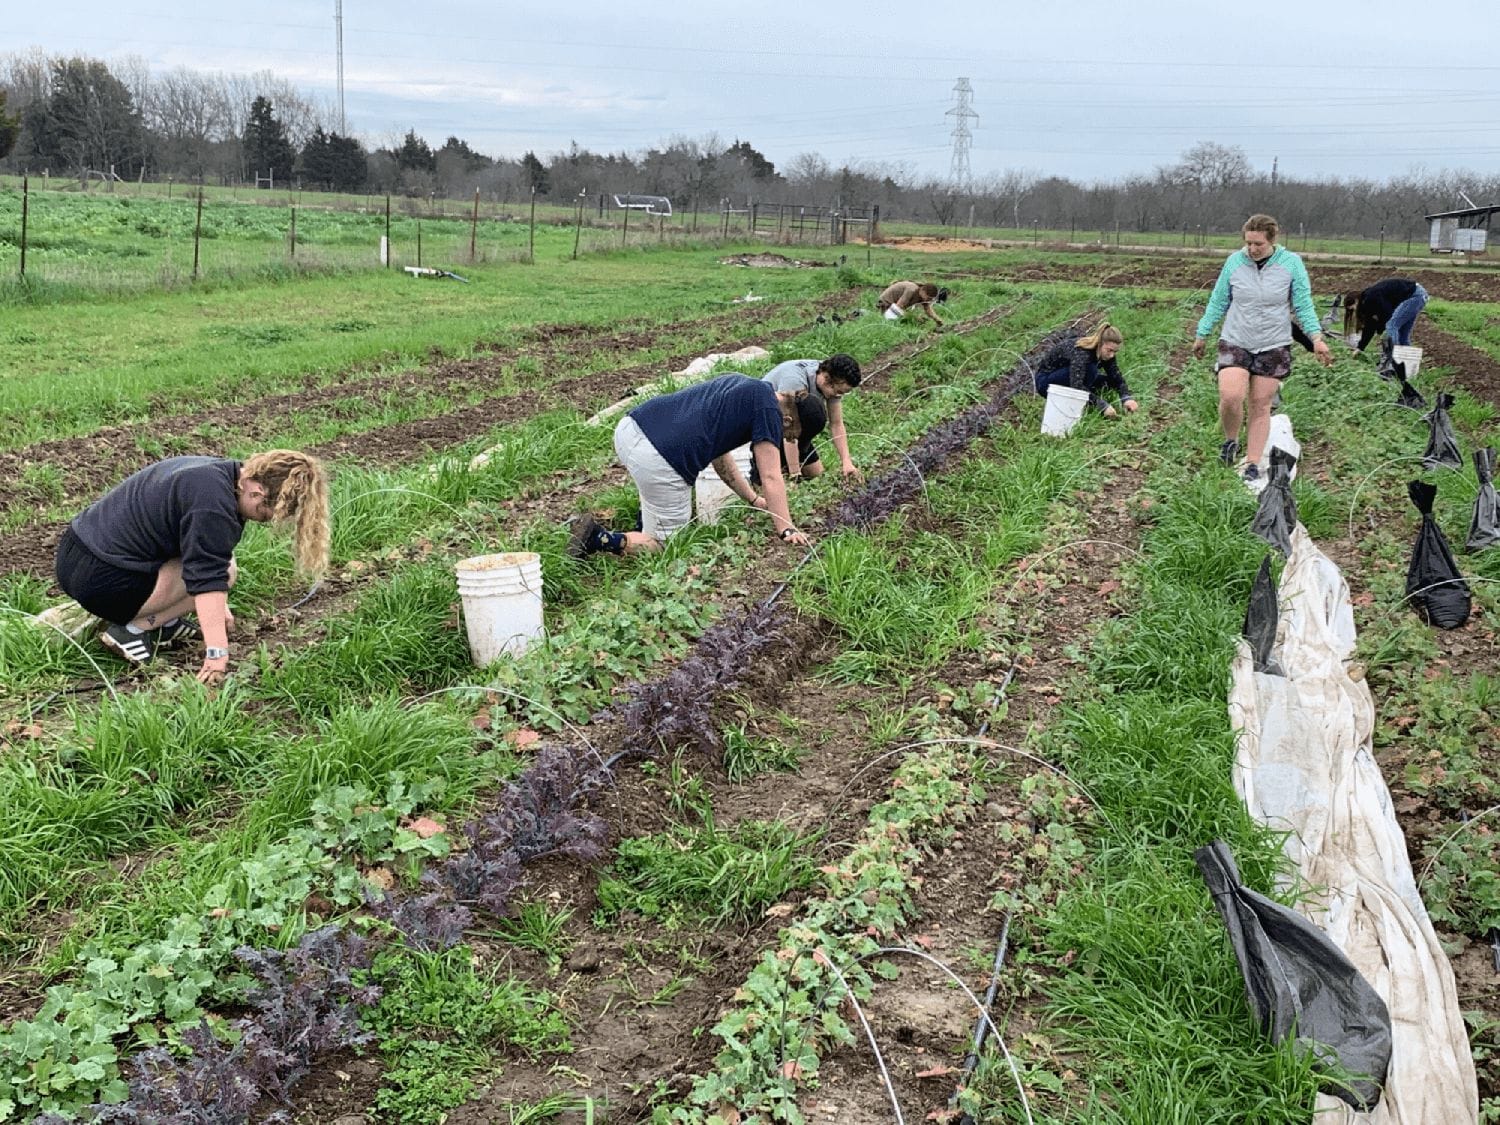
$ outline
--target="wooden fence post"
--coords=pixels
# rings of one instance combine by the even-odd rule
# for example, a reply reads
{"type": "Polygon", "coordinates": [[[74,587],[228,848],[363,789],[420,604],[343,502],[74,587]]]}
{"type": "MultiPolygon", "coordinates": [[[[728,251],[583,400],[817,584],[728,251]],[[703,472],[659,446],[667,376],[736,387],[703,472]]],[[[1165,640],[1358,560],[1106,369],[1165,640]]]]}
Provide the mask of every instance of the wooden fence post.
{"type": "Polygon", "coordinates": [[[528,251],[529,260],[531,264],[535,264],[534,244],[535,226],[536,196],[536,187],[533,183],[531,191],[530,220],[529,246],[528,251]]]}
{"type": "Polygon", "coordinates": [[[23,202],[21,228],[20,257],[20,278],[25,279],[28,235],[29,199],[29,176],[24,176],[23,181],[23,202]]]}
{"type": "Polygon", "coordinates": [[[295,260],[296,250],[296,228],[297,206],[292,204],[291,208],[290,235],[290,257],[295,260]]]}
{"type": "Polygon", "coordinates": [[[199,275],[199,250],[201,234],[201,219],[203,204],[203,186],[200,182],[198,190],[195,227],[193,265],[192,277],[195,281],[199,275]]]}
{"type": "Polygon", "coordinates": [[[480,202],[480,190],[476,188],[474,194],[473,208],[471,222],[470,260],[472,264],[476,259],[477,224],[480,202]]]}

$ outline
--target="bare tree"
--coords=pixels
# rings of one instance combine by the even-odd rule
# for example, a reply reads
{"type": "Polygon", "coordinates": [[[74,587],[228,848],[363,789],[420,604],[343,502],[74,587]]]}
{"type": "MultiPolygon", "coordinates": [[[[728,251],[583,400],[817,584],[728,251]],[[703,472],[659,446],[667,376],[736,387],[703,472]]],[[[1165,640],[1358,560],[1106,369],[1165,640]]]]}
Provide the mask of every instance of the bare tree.
{"type": "Polygon", "coordinates": [[[222,84],[216,76],[180,67],[166,73],[150,84],[143,108],[147,125],[157,138],[157,164],[160,170],[196,178],[207,174],[214,154],[214,146],[230,135],[230,114],[222,84]]]}

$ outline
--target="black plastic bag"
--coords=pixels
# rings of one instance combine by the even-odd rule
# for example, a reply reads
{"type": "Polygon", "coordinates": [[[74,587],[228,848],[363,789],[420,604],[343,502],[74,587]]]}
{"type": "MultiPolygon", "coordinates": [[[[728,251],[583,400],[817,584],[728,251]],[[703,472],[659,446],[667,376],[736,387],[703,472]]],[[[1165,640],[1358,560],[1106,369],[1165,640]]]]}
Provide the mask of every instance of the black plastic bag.
{"type": "Polygon", "coordinates": [[[1290,453],[1278,447],[1273,447],[1270,453],[1267,485],[1260,493],[1257,510],[1251,526],[1251,531],[1286,556],[1290,554],[1292,534],[1298,522],[1296,502],[1291,489],[1291,470],[1297,460],[1290,453]]]}
{"type": "Polygon", "coordinates": [[[1430,424],[1429,440],[1423,456],[1423,467],[1430,470],[1444,465],[1459,468],[1464,464],[1448,412],[1454,402],[1454,396],[1448,393],[1440,393],[1437,397],[1436,404],[1425,418],[1430,424]]]}
{"type": "Polygon", "coordinates": [[[1382,379],[1388,381],[1394,380],[1397,376],[1399,367],[1400,373],[1404,375],[1404,364],[1397,364],[1394,358],[1394,341],[1388,336],[1382,340],[1380,347],[1380,357],[1377,362],[1376,373],[1382,379]]]}
{"type": "Polygon", "coordinates": [[[1195,860],[1225,924],[1244,980],[1248,1000],[1261,1029],[1277,1044],[1294,1034],[1298,1043],[1326,1059],[1330,1057],[1351,1077],[1348,1084],[1328,1079],[1319,1087],[1357,1110],[1371,1110],[1379,1103],[1392,1052],[1391,1020],[1385,1002],[1331,939],[1307,918],[1242,885],[1230,848],[1220,840],[1195,851],[1195,860]]]}
{"type": "Polygon", "coordinates": [[[1475,500],[1466,546],[1470,552],[1477,552],[1500,542],[1500,502],[1493,483],[1493,477],[1496,461],[1496,452],[1491,446],[1475,451],[1473,458],[1479,483],[1479,490],[1475,500]]]}
{"type": "Polygon", "coordinates": [[[1423,395],[1408,381],[1405,371],[1405,363],[1395,364],[1397,377],[1399,380],[1401,389],[1396,400],[1397,405],[1413,409],[1419,409],[1426,406],[1426,401],[1423,395]]]}
{"type": "Polygon", "coordinates": [[[1271,557],[1268,553],[1264,558],[1252,586],[1242,633],[1252,650],[1254,671],[1277,676],[1285,676],[1284,672],[1272,655],[1279,617],[1279,605],[1276,587],[1271,576],[1271,557]]]}
{"type": "Polygon", "coordinates": [[[1431,625],[1445,629],[1460,628],[1468,621],[1471,609],[1470,591],[1457,566],[1446,539],[1432,515],[1433,501],[1437,491],[1437,486],[1415,479],[1408,484],[1409,496],[1421,514],[1422,520],[1409,565],[1406,586],[1406,596],[1431,625]]]}

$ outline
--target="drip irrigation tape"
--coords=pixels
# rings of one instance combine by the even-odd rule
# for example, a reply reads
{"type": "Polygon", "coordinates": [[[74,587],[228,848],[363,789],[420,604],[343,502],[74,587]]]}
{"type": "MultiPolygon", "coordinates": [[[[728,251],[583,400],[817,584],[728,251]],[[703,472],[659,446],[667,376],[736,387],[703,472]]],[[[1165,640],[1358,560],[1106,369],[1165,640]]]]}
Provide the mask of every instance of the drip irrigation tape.
{"type": "Polygon", "coordinates": [[[1019,1070],[1003,1038],[986,1009],[972,991],[950,967],[940,960],[923,951],[908,947],[880,947],[875,950],[857,957],[855,962],[861,962],[872,957],[893,954],[906,954],[928,962],[949,978],[964,994],[976,1008],[983,1023],[988,1025],[1010,1068],[1028,1125],[1035,1125],[1019,1070]]]}
{"type": "Polygon", "coordinates": [[[1500,804],[1493,805],[1474,816],[1463,821],[1458,828],[1448,835],[1429,857],[1416,881],[1416,885],[1419,892],[1433,865],[1443,850],[1465,831],[1489,815],[1500,810],[1500,804]]]}
{"type": "MultiPolygon", "coordinates": [[[[970,1078],[977,1068],[989,1024],[987,1018],[980,1018],[976,1024],[971,1047],[961,1069],[957,1087],[949,1102],[950,1109],[957,1106],[960,1092],[967,1086],[970,1078]]],[[[1003,919],[996,956],[993,963],[991,979],[983,1001],[981,1017],[986,1016],[993,1007],[1008,946],[1008,934],[1013,916],[1013,909],[1007,909],[1003,919]]],[[[967,1112],[959,1117],[960,1125],[976,1125],[975,1119],[967,1112]]]]}
{"type": "MultiPolygon", "coordinates": [[[[494,685],[480,684],[466,684],[441,688],[403,701],[403,705],[413,705],[442,694],[464,692],[475,692],[487,694],[496,694],[519,700],[550,714],[578,737],[593,755],[595,759],[602,759],[600,753],[588,738],[583,729],[549,706],[515,692],[494,685]]],[[[607,763],[598,768],[606,769],[607,763]]]]}
{"type": "MultiPolygon", "coordinates": [[[[1347,536],[1350,542],[1354,542],[1353,531],[1354,514],[1359,494],[1372,477],[1383,469],[1394,464],[1409,461],[1421,461],[1424,456],[1420,454],[1412,454],[1391,458],[1378,465],[1363,477],[1352,494],[1347,521],[1347,536]]],[[[1463,468],[1450,466],[1441,466],[1455,472],[1463,473],[1463,468]]]]}

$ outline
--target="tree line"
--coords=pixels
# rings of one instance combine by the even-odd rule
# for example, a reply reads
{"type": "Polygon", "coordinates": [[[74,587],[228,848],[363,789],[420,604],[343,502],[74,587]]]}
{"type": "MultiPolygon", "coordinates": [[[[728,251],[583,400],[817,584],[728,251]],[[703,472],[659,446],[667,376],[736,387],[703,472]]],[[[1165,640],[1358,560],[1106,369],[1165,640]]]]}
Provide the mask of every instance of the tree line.
{"type": "Polygon", "coordinates": [[[779,169],[747,140],[676,136],[640,152],[596,152],[575,143],[548,155],[488,156],[453,134],[436,148],[413,130],[376,145],[336,129],[336,111],[269,71],[246,75],[202,72],[180,67],[157,76],[142,61],[49,56],[37,50],[0,57],[0,170],[86,177],[93,175],[231,183],[267,183],[337,191],[391,193],[417,197],[469,198],[477,190],[487,200],[516,204],[536,194],[553,202],[593,201],[598,195],[630,192],[668,196],[677,210],[718,211],[726,199],[741,207],[752,201],[835,207],[880,206],[882,218],[965,227],[1071,230],[1079,237],[1109,236],[1115,231],[1180,233],[1182,238],[1235,231],[1248,213],[1274,213],[1289,233],[1399,238],[1423,233],[1423,214],[1462,207],[1464,191],[1478,203],[1500,202],[1500,178],[1459,171],[1409,171],[1384,178],[1287,178],[1253,167],[1242,150],[1205,140],[1188,149],[1174,162],[1111,180],[1084,182],[1017,168],[982,176],[965,185],[916,173],[909,165],[876,159],[836,165],[814,152],[799,153],[779,169]]]}

